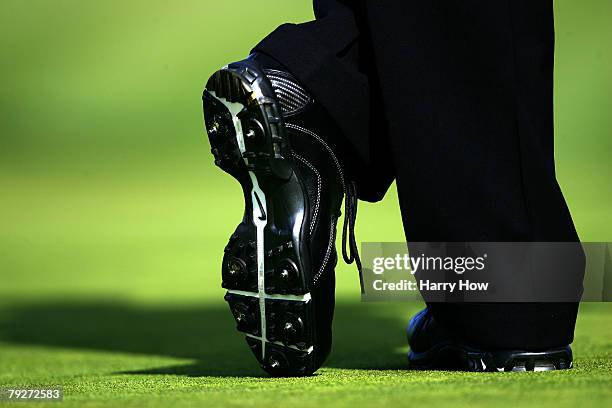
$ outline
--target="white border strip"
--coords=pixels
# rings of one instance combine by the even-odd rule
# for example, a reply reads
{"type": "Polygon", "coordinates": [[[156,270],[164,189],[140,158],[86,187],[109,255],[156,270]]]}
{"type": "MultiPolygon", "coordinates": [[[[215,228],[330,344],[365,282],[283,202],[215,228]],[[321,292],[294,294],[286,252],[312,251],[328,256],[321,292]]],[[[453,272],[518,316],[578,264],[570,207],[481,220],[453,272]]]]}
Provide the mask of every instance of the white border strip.
{"type": "MultiPolygon", "coordinates": [[[[264,299],[279,300],[295,301],[304,302],[310,302],[311,298],[310,292],[303,295],[288,295],[272,294],[264,293],[264,299]]],[[[231,294],[239,295],[249,297],[260,298],[260,292],[252,292],[230,289],[226,291],[231,294]]]]}

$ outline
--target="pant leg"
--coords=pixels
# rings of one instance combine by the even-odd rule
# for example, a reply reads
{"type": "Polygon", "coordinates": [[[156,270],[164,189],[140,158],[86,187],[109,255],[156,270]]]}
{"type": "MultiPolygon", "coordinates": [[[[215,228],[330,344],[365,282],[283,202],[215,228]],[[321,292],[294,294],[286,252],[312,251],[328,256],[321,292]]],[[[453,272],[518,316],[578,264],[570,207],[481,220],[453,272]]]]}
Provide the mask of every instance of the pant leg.
{"type": "MultiPolygon", "coordinates": [[[[347,138],[370,166],[363,166],[363,198],[380,199],[395,175],[407,241],[575,241],[579,240],[555,178],[552,142],[552,73],[554,36],[551,1],[531,2],[526,0],[404,1],[395,0],[359,2],[349,9],[335,0],[319,1],[316,22],[282,26],[254,49],[281,61],[335,117],[347,138]]],[[[438,320],[471,343],[489,348],[541,349],[571,343],[578,304],[547,304],[429,304],[438,320]]]]}
{"type": "MultiPolygon", "coordinates": [[[[552,1],[512,0],[465,0],[461,1],[373,1],[364,3],[379,76],[394,161],[402,216],[408,241],[577,241],[578,237],[555,177],[553,155],[552,86],[554,37],[552,1]]],[[[543,349],[572,342],[578,304],[454,304],[432,303],[431,308],[435,318],[472,343],[489,348],[543,349]]]]}
{"type": "Polygon", "coordinates": [[[368,37],[362,35],[363,9],[358,3],[347,5],[337,0],[314,0],[315,21],[299,24],[283,24],[254,47],[253,51],[268,55],[287,68],[298,80],[330,114],[342,130],[342,135],[332,135],[350,147],[347,161],[352,180],[356,182],[359,198],[368,201],[380,201],[395,178],[393,164],[389,158],[386,132],[379,88],[368,37]],[[370,134],[377,134],[373,139],[370,134]]]}

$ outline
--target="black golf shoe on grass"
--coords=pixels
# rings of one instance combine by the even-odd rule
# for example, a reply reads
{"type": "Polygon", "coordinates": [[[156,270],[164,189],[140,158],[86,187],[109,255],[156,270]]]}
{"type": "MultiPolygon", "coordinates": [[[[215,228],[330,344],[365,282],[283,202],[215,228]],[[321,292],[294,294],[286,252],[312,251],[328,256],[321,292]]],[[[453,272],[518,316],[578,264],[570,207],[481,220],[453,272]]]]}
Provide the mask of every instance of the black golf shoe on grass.
{"type": "Polygon", "coordinates": [[[518,350],[499,350],[489,351],[469,346],[453,336],[435,321],[427,307],[412,317],[407,329],[408,342],[411,349],[408,355],[410,368],[418,370],[438,370],[443,369],[479,372],[516,371],[543,371],[563,369],[568,369],[572,367],[572,351],[570,345],[549,350],[532,351],[518,350]]]}
{"type": "Polygon", "coordinates": [[[336,225],[345,191],[350,191],[340,159],[327,136],[338,131],[323,109],[291,75],[276,67],[262,66],[262,56],[252,56],[245,60],[230,64],[213,74],[208,80],[203,96],[205,124],[216,165],[239,181],[243,189],[245,205],[245,215],[226,245],[222,266],[222,286],[228,290],[225,299],[229,305],[239,331],[246,335],[246,340],[264,370],[275,376],[301,376],[311,374],[320,367],[330,351],[335,282],[334,270],[337,260],[335,248],[336,225]]]}

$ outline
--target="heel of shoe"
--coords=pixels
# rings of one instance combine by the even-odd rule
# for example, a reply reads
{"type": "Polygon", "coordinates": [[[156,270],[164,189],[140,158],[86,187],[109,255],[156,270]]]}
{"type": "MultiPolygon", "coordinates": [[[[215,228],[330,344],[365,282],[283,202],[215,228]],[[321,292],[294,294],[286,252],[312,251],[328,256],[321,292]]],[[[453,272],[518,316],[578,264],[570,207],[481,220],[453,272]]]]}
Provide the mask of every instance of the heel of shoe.
{"type": "Polygon", "coordinates": [[[223,145],[225,143],[217,140],[218,129],[234,128],[235,132],[226,132],[225,135],[229,138],[238,140],[231,153],[223,149],[213,152],[223,170],[225,165],[236,156],[236,149],[244,160],[247,170],[264,175],[270,175],[283,180],[289,179],[294,172],[288,160],[291,150],[286,136],[282,114],[271,84],[259,67],[253,62],[243,62],[232,64],[214,73],[207,82],[203,97],[206,127],[212,145],[223,145]],[[230,123],[234,117],[239,120],[230,123]]]}

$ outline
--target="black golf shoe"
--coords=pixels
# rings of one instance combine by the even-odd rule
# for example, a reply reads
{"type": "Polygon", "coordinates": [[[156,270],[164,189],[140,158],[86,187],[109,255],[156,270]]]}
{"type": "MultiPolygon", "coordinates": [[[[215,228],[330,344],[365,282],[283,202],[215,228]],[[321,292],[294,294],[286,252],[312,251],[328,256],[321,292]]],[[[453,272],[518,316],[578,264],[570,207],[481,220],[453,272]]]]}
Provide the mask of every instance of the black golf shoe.
{"type": "MultiPolygon", "coordinates": [[[[275,376],[299,376],[311,374],[320,367],[330,351],[335,282],[334,269],[337,262],[335,247],[336,226],[344,194],[348,191],[349,212],[355,211],[352,184],[348,183],[337,147],[332,146],[329,135],[339,132],[323,109],[291,75],[276,66],[269,67],[262,63],[263,56],[256,55],[222,68],[209,78],[203,96],[205,124],[216,165],[239,181],[244,190],[245,215],[226,245],[222,266],[222,286],[228,290],[225,299],[229,305],[239,331],[246,335],[246,340],[264,370],[275,376]]],[[[351,248],[355,248],[353,235],[351,248]]]]}
{"type": "Polygon", "coordinates": [[[438,370],[442,369],[480,372],[489,371],[493,372],[502,371],[543,371],[563,369],[568,369],[572,367],[572,351],[570,345],[549,350],[539,351],[511,350],[500,350],[488,351],[467,345],[452,335],[435,321],[427,307],[412,317],[407,329],[408,342],[411,349],[408,355],[410,368],[420,370],[438,370]]]}

